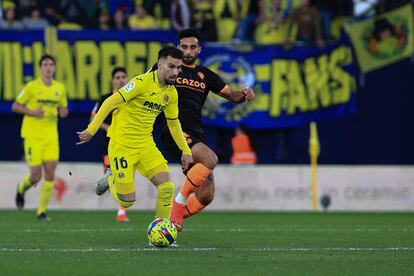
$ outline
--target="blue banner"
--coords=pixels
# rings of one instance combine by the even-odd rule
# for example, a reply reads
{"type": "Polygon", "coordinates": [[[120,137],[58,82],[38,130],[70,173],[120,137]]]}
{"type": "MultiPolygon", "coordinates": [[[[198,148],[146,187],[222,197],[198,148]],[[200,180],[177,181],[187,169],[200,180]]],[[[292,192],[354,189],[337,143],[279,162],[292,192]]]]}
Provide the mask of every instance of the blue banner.
{"type": "Polygon", "coordinates": [[[247,86],[254,88],[257,95],[253,103],[245,103],[238,105],[231,103],[211,93],[204,109],[204,124],[222,127],[233,127],[239,124],[244,124],[249,127],[258,129],[291,127],[306,124],[312,121],[320,121],[354,113],[356,109],[356,86],[355,82],[356,66],[354,62],[349,41],[345,36],[339,41],[322,49],[313,47],[296,47],[289,49],[278,45],[250,47],[245,45],[238,48],[225,46],[219,47],[210,46],[204,47],[200,57],[201,63],[221,75],[234,90],[239,90],[247,86]]]}
{"type": "MultiPolygon", "coordinates": [[[[345,36],[339,41],[324,48],[302,47],[285,48],[281,46],[258,46],[240,45],[233,47],[222,45],[204,45],[200,57],[200,63],[219,73],[234,90],[240,90],[246,86],[252,87],[256,92],[257,96],[253,102],[234,105],[211,93],[203,111],[205,124],[222,127],[233,127],[239,124],[244,124],[252,128],[281,128],[301,125],[313,121],[319,121],[354,113],[356,105],[355,65],[348,40],[345,36]]],[[[41,31],[27,31],[23,32],[1,31],[0,39],[0,113],[11,113],[10,105],[27,81],[39,76],[37,63],[46,48],[54,53],[57,59],[56,79],[64,83],[68,92],[70,112],[89,113],[95,101],[103,94],[111,90],[111,70],[116,66],[124,66],[131,77],[144,72],[156,62],[157,52],[164,43],[177,43],[176,33],[165,31],[147,31],[141,32],[119,31],[58,31],[54,39],[52,34],[41,31]]]]}

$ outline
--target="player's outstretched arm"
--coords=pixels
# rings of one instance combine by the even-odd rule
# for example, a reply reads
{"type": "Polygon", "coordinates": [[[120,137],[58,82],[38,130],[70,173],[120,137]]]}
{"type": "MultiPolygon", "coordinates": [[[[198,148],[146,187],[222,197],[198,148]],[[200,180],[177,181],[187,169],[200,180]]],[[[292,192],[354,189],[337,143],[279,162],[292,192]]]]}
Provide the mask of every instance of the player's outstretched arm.
{"type": "Polygon", "coordinates": [[[228,86],[226,86],[220,93],[219,95],[228,100],[235,103],[241,103],[245,101],[249,101],[253,100],[255,96],[255,92],[249,87],[244,88],[242,91],[234,91],[228,86]]]}
{"type": "MultiPolygon", "coordinates": [[[[100,127],[100,129],[105,130],[103,131],[108,132],[110,125],[104,122],[103,122],[100,127]]],[[[91,122],[96,115],[96,113],[94,112],[91,114],[90,121],[91,122]]]]}
{"type": "Polygon", "coordinates": [[[99,129],[105,119],[112,110],[119,107],[124,101],[124,99],[120,93],[115,93],[107,98],[103,103],[96,115],[90,123],[87,129],[81,132],[77,132],[80,141],[76,144],[78,145],[83,144],[89,141],[95,134],[99,129]]]}
{"type": "Polygon", "coordinates": [[[79,138],[79,142],[76,143],[76,145],[79,145],[89,142],[93,136],[87,131],[89,130],[84,130],[80,132],[77,132],[79,138]]]}

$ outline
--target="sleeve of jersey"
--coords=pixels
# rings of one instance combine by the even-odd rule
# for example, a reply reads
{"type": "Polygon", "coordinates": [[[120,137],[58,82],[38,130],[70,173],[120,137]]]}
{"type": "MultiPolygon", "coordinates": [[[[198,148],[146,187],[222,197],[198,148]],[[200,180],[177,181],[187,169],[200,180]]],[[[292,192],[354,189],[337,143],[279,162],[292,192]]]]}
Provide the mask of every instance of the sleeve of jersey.
{"type": "Polygon", "coordinates": [[[178,105],[178,93],[175,87],[173,93],[171,93],[171,97],[170,101],[164,110],[165,117],[167,120],[171,120],[179,118],[178,117],[179,112],[178,105]]]}
{"type": "Polygon", "coordinates": [[[210,70],[208,70],[209,78],[209,83],[208,81],[209,89],[209,90],[217,94],[221,93],[223,90],[227,85],[219,75],[210,70]]]}
{"type": "Polygon", "coordinates": [[[178,147],[179,147],[183,154],[191,155],[191,150],[188,145],[184,137],[184,135],[181,128],[181,125],[178,119],[171,120],[167,119],[167,125],[174,140],[178,147]]]}
{"type": "Polygon", "coordinates": [[[66,89],[64,85],[62,85],[62,94],[60,99],[59,102],[58,106],[61,107],[66,108],[68,104],[67,105],[67,100],[66,89]]]}
{"type": "Polygon", "coordinates": [[[17,102],[21,104],[25,104],[28,101],[31,96],[31,87],[30,85],[26,85],[18,95],[16,99],[16,103],[17,102]]]}
{"type": "Polygon", "coordinates": [[[191,156],[191,151],[185,139],[184,140],[184,135],[182,131],[181,125],[178,119],[178,94],[175,88],[173,93],[172,94],[171,102],[169,103],[164,111],[165,117],[166,117],[167,125],[173,138],[175,142],[182,152],[184,154],[190,154],[191,156]]]}
{"type": "Polygon", "coordinates": [[[105,119],[112,110],[118,107],[124,102],[124,99],[120,93],[115,93],[106,99],[100,108],[96,115],[88,126],[87,130],[91,135],[95,135],[95,134],[99,129],[105,119]]]}
{"type": "Polygon", "coordinates": [[[124,86],[118,90],[120,94],[124,99],[127,102],[131,100],[136,97],[139,93],[142,93],[144,86],[144,80],[142,77],[138,76],[132,79],[124,86]]]}

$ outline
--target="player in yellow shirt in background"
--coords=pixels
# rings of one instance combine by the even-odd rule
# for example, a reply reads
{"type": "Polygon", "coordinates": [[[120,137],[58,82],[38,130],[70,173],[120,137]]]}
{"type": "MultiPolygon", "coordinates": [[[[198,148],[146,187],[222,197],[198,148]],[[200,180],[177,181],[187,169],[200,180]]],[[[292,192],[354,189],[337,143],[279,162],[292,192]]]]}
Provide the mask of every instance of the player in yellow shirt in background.
{"type": "Polygon", "coordinates": [[[181,159],[183,170],[187,170],[193,161],[190,149],[185,140],[178,117],[178,94],[174,86],[175,80],[181,68],[183,52],[172,46],[165,46],[158,52],[158,70],[137,76],[131,79],[129,83],[105,100],[95,117],[86,129],[78,133],[80,141],[76,144],[82,144],[88,142],[97,131],[106,117],[114,109],[118,108],[113,114],[113,119],[108,134],[110,141],[108,150],[112,175],[108,175],[99,183],[110,189],[113,198],[122,206],[127,208],[133,205],[136,200],[134,182],[134,174],[136,169],[154,184],[158,193],[155,211],[155,217],[169,218],[174,194],[174,185],[171,181],[166,160],[156,146],[152,134],[153,127],[156,117],[163,111],[167,120],[167,124],[174,140],[182,152],[181,159]]]}
{"type": "Polygon", "coordinates": [[[49,220],[46,211],[49,201],[53,194],[55,172],[59,158],[59,141],[57,125],[58,117],[65,118],[68,114],[66,92],[64,85],[54,80],[53,76],[55,72],[55,59],[49,55],[43,55],[39,62],[41,77],[28,83],[19,94],[12,106],[12,110],[17,113],[24,115],[21,131],[21,136],[24,140],[24,148],[26,161],[30,169],[30,174],[26,175],[17,187],[16,199],[16,206],[20,209],[24,208],[25,198],[25,192],[40,181],[42,177],[42,167],[44,172],[44,181],[40,190],[40,198],[37,211],[38,220],[45,221],[49,220]]]}

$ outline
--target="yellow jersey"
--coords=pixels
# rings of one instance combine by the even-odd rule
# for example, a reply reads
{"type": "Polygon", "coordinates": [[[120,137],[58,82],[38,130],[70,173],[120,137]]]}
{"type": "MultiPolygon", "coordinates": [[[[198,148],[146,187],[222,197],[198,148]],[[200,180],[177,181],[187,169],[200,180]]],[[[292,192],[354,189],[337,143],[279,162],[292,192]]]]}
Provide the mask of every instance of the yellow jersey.
{"type": "Polygon", "coordinates": [[[146,142],[149,141],[152,143],[152,132],[154,123],[157,116],[163,111],[167,119],[178,119],[178,94],[174,85],[161,85],[158,80],[158,70],[144,74],[139,75],[131,79],[125,86],[118,90],[126,102],[122,104],[113,113],[113,117],[111,125],[108,132],[108,136],[112,141],[131,148],[141,148],[146,146],[146,142]]]}
{"type": "Polygon", "coordinates": [[[42,108],[44,112],[44,116],[41,118],[37,118],[32,116],[24,115],[21,131],[21,137],[26,138],[49,138],[53,139],[58,138],[57,124],[58,118],[58,107],[67,107],[67,100],[65,86],[59,82],[53,80],[50,86],[46,86],[43,82],[41,78],[39,78],[27,83],[16,99],[17,102],[24,105],[28,108],[32,110],[39,108],[42,108]]]}
{"type": "Polygon", "coordinates": [[[155,20],[152,16],[148,15],[143,18],[139,18],[135,15],[131,15],[128,20],[129,27],[132,29],[148,30],[155,29],[156,27],[156,22],[155,20]]]}

